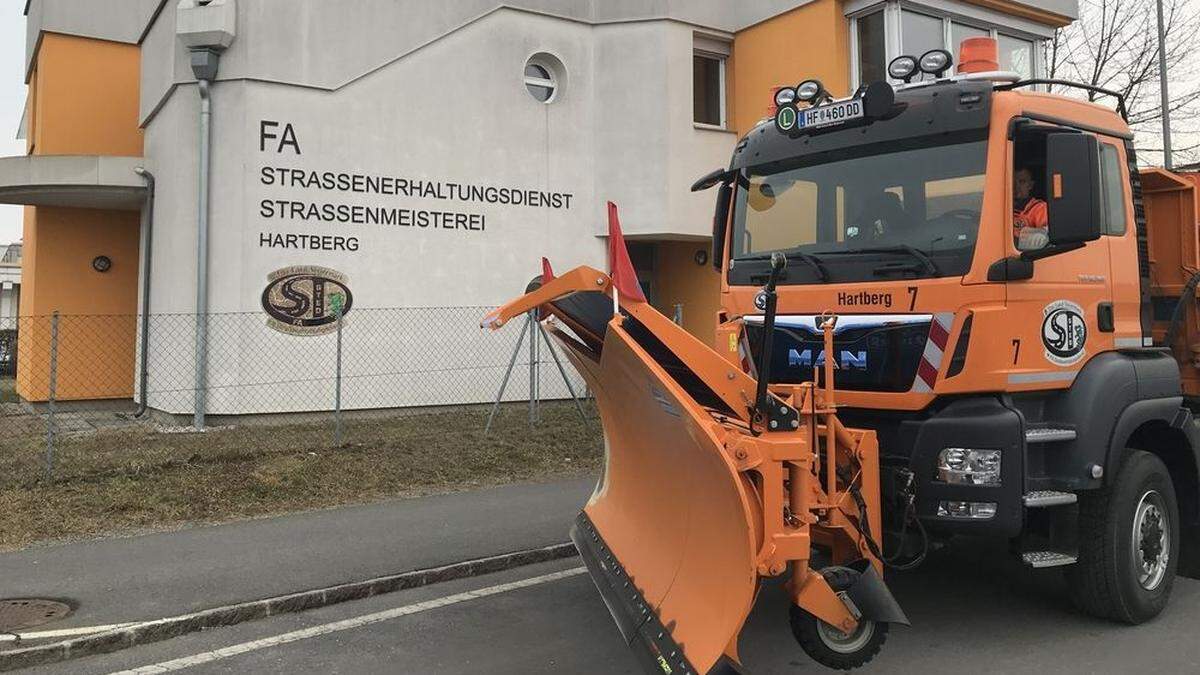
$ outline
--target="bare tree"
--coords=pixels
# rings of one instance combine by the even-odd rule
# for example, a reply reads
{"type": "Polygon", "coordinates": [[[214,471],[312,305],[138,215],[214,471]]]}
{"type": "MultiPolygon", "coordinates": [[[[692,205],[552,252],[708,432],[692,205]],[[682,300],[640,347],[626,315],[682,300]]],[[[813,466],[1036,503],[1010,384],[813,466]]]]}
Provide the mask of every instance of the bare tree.
{"type": "MultiPolygon", "coordinates": [[[[1146,164],[1162,164],[1161,104],[1159,90],[1159,53],[1156,0],[1080,0],[1078,21],[1056,32],[1053,38],[1045,43],[1045,61],[1049,77],[1081,82],[1121,93],[1126,99],[1130,125],[1138,136],[1139,160],[1146,164]]],[[[1177,164],[1200,160],[1200,55],[1196,54],[1200,32],[1200,0],[1163,0],[1166,31],[1165,49],[1171,97],[1169,104],[1174,142],[1174,156],[1177,164]]],[[[1059,86],[1053,89],[1057,93],[1100,100],[1102,95],[1059,86]]]]}

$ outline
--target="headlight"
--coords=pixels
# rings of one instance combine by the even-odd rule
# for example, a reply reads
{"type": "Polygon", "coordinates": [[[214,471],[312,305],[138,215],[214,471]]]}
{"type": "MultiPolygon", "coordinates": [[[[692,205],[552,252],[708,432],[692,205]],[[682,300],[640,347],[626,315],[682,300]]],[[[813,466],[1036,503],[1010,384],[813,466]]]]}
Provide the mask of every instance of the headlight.
{"type": "Polygon", "coordinates": [[[998,505],[994,502],[940,501],[936,512],[939,517],[948,517],[966,519],[982,520],[994,518],[998,505]]]}
{"type": "Polygon", "coordinates": [[[825,92],[823,85],[819,80],[807,80],[801,83],[796,87],[795,92],[796,97],[799,101],[809,103],[816,104],[825,92]]]}
{"type": "Polygon", "coordinates": [[[949,52],[943,49],[933,49],[921,56],[919,60],[919,66],[922,71],[940,78],[953,64],[953,57],[949,52]]]}
{"type": "Polygon", "coordinates": [[[945,483],[971,485],[996,486],[1001,485],[1001,451],[963,448],[945,448],[938,454],[937,479],[945,483]]]}
{"type": "Polygon", "coordinates": [[[918,61],[914,56],[903,55],[897,57],[890,62],[888,66],[888,72],[891,77],[906,82],[910,81],[919,69],[918,61]]]}

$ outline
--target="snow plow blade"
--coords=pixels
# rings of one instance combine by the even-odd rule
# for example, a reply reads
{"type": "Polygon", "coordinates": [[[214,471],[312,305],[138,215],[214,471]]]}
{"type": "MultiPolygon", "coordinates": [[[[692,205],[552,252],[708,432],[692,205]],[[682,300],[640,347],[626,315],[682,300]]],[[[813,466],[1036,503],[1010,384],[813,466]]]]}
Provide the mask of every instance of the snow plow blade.
{"type": "MultiPolygon", "coordinates": [[[[548,282],[531,284],[527,294],[486,315],[481,324],[494,329],[525,313],[547,318],[544,323],[593,392],[604,429],[606,465],[595,490],[570,534],[622,635],[648,673],[740,673],[737,638],[753,605],[761,577],[788,575],[786,590],[793,603],[792,626],[812,633],[819,624],[843,651],[801,648],[830,667],[846,667],[848,652],[859,665],[874,656],[886,634],[886,622],[908,622],[880,578],[882,563],[871,532],[880,532],[878,445],[873,431],[847,429],[837,421],[831,367],[827,364],[823,390],[814,382],[768,391],[737,362],[738,341],[729,335],[730,354],[724,357],[640,300],[613,299],[611,278],[595,269],[582,266],[548,282]],[[831,566],[818,571],[809,567],[814,544],[828,550],[831,566]]],[[[834,319],[823,322],[828,351],[832,349],[834,319]]]]}
{"type": "Polygon", "coordinates": [[[727,460],[714,433],[714,421],[622,327],[610,326],[597,370],[586,375],[600,409],[606,436],[606,467],[594,495],[576,521],[571,535],[623,636],[649,672],[736,672],[727,652],[733,652],[740,629],[753,604],[757,581],[755,559],[757,545],[752,502],[735,467],[727,460]]]}

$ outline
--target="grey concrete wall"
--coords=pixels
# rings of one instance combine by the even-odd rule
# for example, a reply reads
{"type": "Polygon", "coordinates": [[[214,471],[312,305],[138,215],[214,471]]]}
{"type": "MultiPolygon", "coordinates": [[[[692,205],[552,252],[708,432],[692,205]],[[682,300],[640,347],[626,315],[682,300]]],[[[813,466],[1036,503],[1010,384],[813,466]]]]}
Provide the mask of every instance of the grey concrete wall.
{"type": "Polygon", "coordinates": [[[1051,12],[1074,19],[1078,18],[1079,12],[1079,4],[1078,0],[1043,0],[1039,2],[1032,2],[1020,0],[1016,0],[1018,4],[1024,5],[1032,8],[1051,12]]]}
{"type": "Polygon", "coordinates": [[[43,31],[59,33],[129,43],[136,43],[159,5],[166,0],[30,0],[27,13],[26,66],[27,73],[43,31]]]}
{"type": "MultiPolygon", "coordinates": [[[[221,78],[249,78],[330,89],[338,88],[492,13],[510,8],[557,17],[592,26],[663,20],[676,21],[718,31],[730,32],[816,0],[760,0],[756,2],[729,2],[725,0],[498,0],[457,0],[453,2],[429,2],[425,0],[356,0],[352,3],[304,2],[296,0],[256,0],[238,2],[238,38],[223,58],[221,78]]],[[[167,62],[146,65],[142,85],[142,118],[148,118],[175,84],[192,80],[184,50],[177,45],[169,49],[165,43],[173,39],[175,2],[168,2],[146,39],[147,47],[167,62]]]]}
{"type": "MultiPolygon", "coordinates": [[[[605,267],[605,243],[592,235],[604,216],[596,185],[591,26],[540,15],[504,10],[335,91],[244,80],[219,82],[214,88],[215,113],[211,250],[210,311],[253,314],[235,333],[213,330],[210,413],[309,408],[293,388],[263,389],[247,400],[242,389],[221,384],[244,382],[248,372],[263,380],[288,379],[270,359],[318,344],[319,338],[299,338],[267,329],[259,301],[269,273],[289,265],[318,264],[347,274],[361,325],[367,307],[491,305],[513,297],[539,268],[539,256],[548,255],[562,271],[583,263],[605,267]],[[471,204],[415,197],[366,195],[262,185],[263,166],[377,175],[570,192],[570,209],[471,204]],[[262,199],[290,199],[322,203],[377,205],[479,213],[487,218],[484,232],[440,231],[384,226],[282,221],[261,216],[262,199]],[[521,82],[524,60],[537,51],[555,53],[567,67],[559,97],[550,106],[532,99],[521,82]],[[359,252],[323,252],[262,248],[260,232],[293,232],[358,236],[359,252]],[[293,124],[302,152],[259,150],[259,123],[264,119],[293,124]]],[[[190,85],[178,87],[146,129],[146,155],[154,159],[158,177],[152,315],[194,311],[196,89],[190,85]]],[[[482,339],[475,325],[430,323],[425,336],[429,350],[411,350],[412,336],[381,331],[369,356],[388,355],[391,369],[418,368],[404,359],[451,362],[481,351],[462,342],[482,339]]],[[[187,328],[158,334],[152,343],[151,368],[155,407],[185,413],[189,400],[172,391],[188,388],[191,366],[177,356],[192,353],[187,328]]],[[[383,388],[394,398],[374,400],[373,406],[416,404],[446,396],[444,384],[430,378],[427,392],[409,385],[383,388]]],[[[495,381],[456,384],[460,401],[485,401],[495,393],[495,381]]],[[[322,378],[331,361],[320,357],[307,366],[306,377],[322,378]]]]}

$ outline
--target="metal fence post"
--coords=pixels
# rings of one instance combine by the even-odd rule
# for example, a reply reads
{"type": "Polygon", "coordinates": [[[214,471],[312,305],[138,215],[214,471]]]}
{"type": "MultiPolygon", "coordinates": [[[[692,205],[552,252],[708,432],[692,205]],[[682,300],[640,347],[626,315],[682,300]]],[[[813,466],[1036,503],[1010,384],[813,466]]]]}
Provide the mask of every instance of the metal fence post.
{"type": "Polygon", "coordinates": [[[343,336],[342,327],[343,319],[341,303],[336,303],[335,307],[336,327],[336,360],[335,383],[335,447],[342,447],[342,427],[341,410],[342,388],[342,368],[343,336]]]}
{"type": "Polygon", "coordinates": [[[51,317],[50,363],[49,368],[49,384],[46,451],[45,461],[46,481],[52,481],[53,477],[54,454],[55,400],[56,396],[59,314],[56,310],[51,317]]]}
{"type": "Polygon", "coordinates": [[[533,426],[535,419],[534,406],[539,405],[534,401],[538,400],[538,381],[534,372],[535,364],[538,363],[538,339],[532,334],[538,323],[538,316],[535,312],[539,310],[529,310],[528,317],[530,334],[529,347],[529,426],[533,426]]]}

